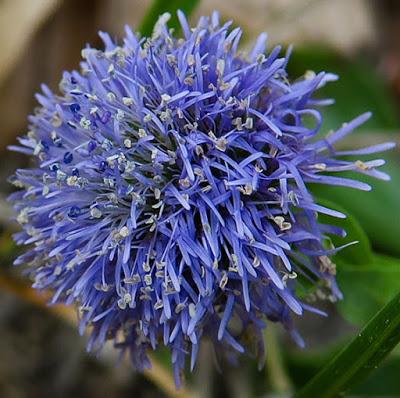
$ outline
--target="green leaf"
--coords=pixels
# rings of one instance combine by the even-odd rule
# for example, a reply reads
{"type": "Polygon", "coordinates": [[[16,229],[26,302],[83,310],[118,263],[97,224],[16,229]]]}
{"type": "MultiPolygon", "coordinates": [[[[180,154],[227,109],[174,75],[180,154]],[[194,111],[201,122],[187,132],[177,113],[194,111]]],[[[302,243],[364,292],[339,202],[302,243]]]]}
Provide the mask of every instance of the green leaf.
{"type": "MultiPolygon", "coordinates": [[[[351,394],[344,395],[350,397],[361,397],[365,398],[370,397],[397,397],[399,389],[400,359],[399,355],[394,355],[399,346],[399,344],[381,365],[363,382],[351,389],[351,394]]],[[[341,350],[330,351],[329,355],[324,348],[321,356],[319,351],[314,350],[315,355],[308,354],[308,350],[297,351],[294,355],[292,353],[285,355],[285,362],[287,366],[289,374],[294,383],[296,392],[309,380],[331,359],[341,350]]]]}
{"type": "MultiPolygon", "coordinates": [[[[354,216],[342,207],[326,199],[316,196],[316,202],[318,204],[340,212],[346,215],[345,219],[333,217],[325,214],[319,213],[318,218],[319,223],[323,224],[327,224],[339,227],[346,231],[346,236],[329,235],[329,240],[328,245],[333,244],[334,247],[340,247],[349,243],[357,242],[338,251],[333,258],[333,262],[340,266],[341,271],[341,264],[351,264],[361,266],[373,262],[374,258],[369,239],[354,216]]],[[[303,298],[307,297],[309,293],[315,289],[315,285],[309,283],[308,279],[299,275],[300,284],[298,284],[296,292],[299,297],[303,298]]]]}
{"type": "Polygon", "coordinates": [[[184,12],[187,17],[191,14],[201,0],[154,0],[149,9],[147,13],[143,19],[139,30],[142,35],[149,37],[153,33],[153,28],[159,17],[161,15],[166,12],[171,13],[171,18],[168,23],[169,28],[173,28],[178,31],[180,28],[179,22],[176,13],[179,9],[184,12]]]}
{"type": "MultiPolygon", "coordinates": [[[[352,391],[353,397],[369,397],[373,398],[382,397],[397,397],[399,394],[399,385],[400,363],[399,357],[391,354],[381,365],[377,370],[370,375],[364,382],[354,389],[352,391]]],[[[394,350],[398,350],[399,346],[398,347],[394,350]]]]}
{"type": "Polygon", "coordinates": [[[5,229],[0,235],[0,259],[4,262],[8,260],[12,259],[16,257],[17,250],[17,246],[15,242],[12,237],[12,231],[8,229],[5,229]]]}
{"type": "Polygon", "coordinates": [[[340,396],[369,375],[375,369],[400,341],[400,292],[387,305],[383,307],[355,338],[352,342],[348,345],[336,356],[309,382],[297,393],[294,396],[294,398],[307,398],[322,397],[327,398],[340,396]]]}
{"type": "Polygon", "coordinates": [[[338,303],[338,308],[343,317],[352,323],[357,325],[361,325],[371,318],[396,292],[400,291],[400,259],[392,258],[380,255],[374,255],[373,261],[369,263],[353,265],[354,264],[338,263],[337,271],[338,273],[337,278],[340,288],[344,295],[344,299],[338,303]]]}
{"type": "MultiPolygon", "coordinates": [[[[354,132],[355,133],[342,143],[356,148],[368,145],[369,138],[362,135],[366,131],[386,134],[380,140],[374,139],[373,142],[396,139],[398,134],[387,136],[389,130],[398,130],[400,126],[399,114],[394,100],[385,84],[384,79],[380,77],[375,68],[366,60],[361,57],[355,58],[347,58],[330,49],[310,46],[306,48],[296,48],[288,66],[291,76],[300,76],[307,70],[334,72],[339,75],[339,81],[331,83],[319,90],[322,97],[335,99],[335,104],[322,110],[324,119],[322,133],[326,134],[330,129],[336,129],[353,118],[366,111],[370,111],[374,114],[369,121],[354,132]]],[[[376,180],[366,177],[361,179],[373,185],[373,191],[368,193],[339,187],[310,186],[317,195],[339,204],[350,212],[358,219],[371,241],[373,246],[393,255],[400,255],[400,246],[397,238],[400,234],[400,179],[399,156],[391,152],[376,156],[386,159],[388,164],[383,168],[393,178],[391,183],[376,180]]]]}
{"type": "MultiPolygon", "coordinates": [[[[310,46],[306,48],[295,48],[288,66],[289,74],[294,77],[300,76],[307,70],[312,70],[316,72],[324,71],[339,74],[339,81],[328,85],[319,91],[322,96],[335,99],[335,104],[324,109],[324,130],[336,129],[343,123],[367,111],[373,112],[373,118],[364,127],[370,129],[393,129],[399,127],[400,122],[395,102],[383,80],[369,62],[363,58],[353,59],[347,58],[326,47],[310,46]]],[[[363,131],[363,125],[358,131],[363,131]]]]}
{"type": "MultiPolygon", "coordinates": [[[[383,170],[391,176],[391,182],[375,180],[369,177],[358,175],[354,177],[360,180],[369,183],[374,189],[370,192],[359,191],[347,188],[339,187],[332,187],[312,186],[312,190],[317,197],[327,198],[331,201],[340,205],[355,216],[371,240],[373,246],[383,251],[396,256],[400,254],[399,238],[400,234],[400,174],[399,159],[392,154],[384,154],[383,158],[388,161],[383,170]]],[[[349,177],[355,175],[342,173],[342,175],[349,177]]]]}
{"type": "Polygon", "coordinates": [[[326,199],[317,197],[316,199],[317,203],[329,208],[340,212],[346,215],[346,219],[341,219],[322,214],[319,214],[318,218],[319,222],[336,226],[346,230],[346,237],[343,238],[339,236],[331,235],[330,238],[335,247],[338,247],[351,242],[358,242],[358,243],[340,250],[335,256],[334,261],[339,261],[354,264],[363,264],[371,262],[373,259],[373,255],[370,243],[368,237],[355,217],[346,209],[341,206],[326,199]]]}

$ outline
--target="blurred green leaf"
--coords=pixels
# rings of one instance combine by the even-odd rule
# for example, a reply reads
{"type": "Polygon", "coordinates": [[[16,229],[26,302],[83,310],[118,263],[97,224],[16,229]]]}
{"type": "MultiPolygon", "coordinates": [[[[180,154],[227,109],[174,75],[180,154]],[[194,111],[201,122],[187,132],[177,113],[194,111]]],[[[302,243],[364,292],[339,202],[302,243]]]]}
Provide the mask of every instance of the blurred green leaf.
{"type": "MultiPolygon", "coordinates": [[[[364,382],[352,389],[351,394],[352,397],[394,397],[398,396],[399,386],[400,358],[399,356],[390,355],[381,365],[377,370],[372,373],[364,382]]],[[[289,373],[297,388],[300,389],[306,381],[311,379],[332,357],[338,353],[337,349],[327,357],[327,353],[323,352],[323,355],[308,355],[303,351],[306,357],[301,356],[295,357],[291,356],[286,358],[288,365],[289,373]]]]}
{"type": "MultiPolygon", "coordinates": [[[[377,180],[364,176],[358,175],[354,178],[366,182],[373,186],[373,190],[370,192],[358,191],[353,189],[338,187],[320,186],[316,184],[312,186],[312,190],[317,197],[328,198],[332,202],[339,205],[355,216],[370,239],[374,247],[378,248],[382,251],[395,256],[400,255],[400,246],[399,242],[400,230],[400,159],[396,159],[393,155],[384,154],[383,158],[387,159],[387,164],[384,169],[392,178],[390,182],[377,180]]],[[[351,177],[351,173],[343,173],[343,176],[351,177]]]]}
{"type": "MultiPolygon", "coordinates": [[[[399,357],[395,357],[392,355],[383,362],[381,366],[366,379],[363,383],[352,390],[353,397],[398,397],[400,386],[399,380],[400,368],[400,362],[399,357]]],[[[396,349],[398,349],[398,345],[396,349]]]]}
{"type": "MultiPolygon", "coordinates": [[[[400,125],[399,114],[396,108],[395,102],[381,77],[367,60],[362,58],[354,59],[346,58],[327,48],[308,47],[295,50],[289,65],[289,71],[292,76],[298,76],[303,74],[305,70],[326,71],[338,74],[340,78],[338,82],[331,83],[320,90],[320,95],[325,98],[332,98],[336,101],[334,105],[323,109],[324,123],[322,132],[326,134],[330,129],[336,129],[346,122],[366,111],[372,111],[373,117],[356,131],[354,136],[347,139],[348,144],[352,139],[359,142],[350,144],[355,147],[363,147],[369,144],[368,139],[359,134],[367,130],[385,134],[385,138],[373,139],[374,143],[380,140],[388,140],[387,135],[388,130],[399,129],[400,125]]],[[[400,246],[397,238],[400,234],[400,174],[399,155],[392,152],[377,156],[385,159],[388,164],[383,168],[392,178],[392,182],[377,181],[367,177],[355,177],[371,184],[373,188],[372,192],[367,193],[340,187],[323,187],[314,185],[312,188],[316,195],[338,204],[355,216],[369,237],[374,247],[393,255],[400,255],[400,246]]],[[[398,133],[392,137],[398,137],[398,133]]]]}
{"type": "Polygon", "coordinates": [[[354,324],[359,325],[365,324],[393,295],[400,290],[400,259],[392,258],[380,255],[374,255],[373,262],[362,265],[358,265],[342,263],[338,263],[338,273],[337,277],[340,288],[344,295],[344,299],[338,303],[338,308],[342,315],[349,321],[354,324]]]}
{"type": "Polygon", "coordinates": [[[361,381],[371,373],[393,349],[400,342],[400,311],[398,310],[400,305],[400,292],[379,312],[374,317],[354,339],[349,345],[348,345],[325,366],[321,369],[319,373],[298,392],[294,396],[294,398],[305,398],[322,397],[327,398],[340,396],[361,381]]]}
{"type": "Polygon", "coordinates": [[[153,33],[153,28],[158,19],[160,15],[167,12],[171,14],[171,18],[168,23],[169,28],[173,28],[179,31],[180,27],[176,12],[179,9],[184,12],[187,17],[191,14],[201,0],[154,0],[151,5],[147,13],[143,19],[139,30],[142,35],[149,37],[153,33]]]}
{"type": "MultiPolygon", "coordinates": [[[[318,204],[340,212],[346,215],[346,219],[333,217],[325,214],[319,213],[318,218],[319,223],[332,225],[341,228],[346,231],[346,237],[329,234],[329,244],[332,243],[335,248],[354,242],[358,242],[338,251],[333,258],[334,263],[341,264],[352,264],[361,266],[372,262],[374,258],[369,239],[360,224],[352,214],[341,206],[317,195],[316,200],[318,204]]],[[[316,289],[315,285],[311,283],[308,279],[299,275],[299,282],[296,292],[299,297],[305,298],[316,289]]]]}
{"type": "Polygon", "coordinates": [[[366,59],[349,59],[328,48],[307,46],[307,48],[295,48],[288,66],[289,74],[294,77],[303,75],[308,69],[317,72],[324,71],[339,74],[339,81],[326,86],[319,91],[323,97],[335,99],[335,105],[325,108],[324,115],[325,120],[324,129],[325,133],[331,129],[336,129],[343,123],[367,111],[373,112],[373,119],[359,129],[361,132],[363,128],[374,129],[389,129],[398,128],[400,122],[394,101],[384,83],[375,70],[366,59]]]}
{"type": "Polygon", "coordinates": [[[338,247],[348,243],[357,241],[358,243],[351,246],[347,247],[340,251],[335,256],[335,261],[340,261],[353,264],[363,264],[371,262],[373,259],[373,255],[369,239],[356,218],[346,209],[341,206],[326,199],[317,197],[317,203],[329,208],[340,212],[346,215],[346,219],[341,219],[322,214],[319,214],[318,218],[319,222],[336,226],[346,230],[346,237],[331,235],[330,238],[335,247],[338,247]]]}
{"type": "Polygon", "coordinates": [[[12,255],[15,254],[17,247],[13,239],[12,238],[12,232],[9,230],[4,230],[0,235],[0,257],[1,259],[8,258],[12,255]]]}

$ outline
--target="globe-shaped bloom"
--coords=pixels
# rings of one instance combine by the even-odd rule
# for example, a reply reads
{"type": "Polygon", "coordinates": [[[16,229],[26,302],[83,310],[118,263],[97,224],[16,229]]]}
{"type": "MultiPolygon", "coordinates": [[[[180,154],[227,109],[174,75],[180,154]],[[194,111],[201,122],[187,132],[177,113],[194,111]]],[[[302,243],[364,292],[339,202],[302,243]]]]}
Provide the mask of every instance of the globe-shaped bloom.
{"type": "Polygon", "coordinates": [[[177,384],[188,355],[194,367],[201,340],[206,338],[213,342],[217,352],[234,359],[235,353],[252,352],[262,353],[262,330],[268,321],[281,323],[301,342],[293,327],[292,313],[301,315],[304,310],[316,311],[297,296],[297,287],[307,284],[315,285],[320,295],[334,300],[342,296],[335,283],[335,267],[329,257],[336,249],[327,244],[329,234],[342,234],[341,229],[318,222],[318,212],[341,218],[345,215],[317,204],[307,186],[312,183],[347,186],[368,191],[368,184],[337,176],[337,172],[350,170],[384,179],[387,175],[374,169],[383,164],[383,160],[349,161],[342,156],[370,154],[393,147],[387,144],[351,151],[337,151],[334,144],[369,118],[367,113],[321,138],[322,117],[319,108],[331,102],[312,97],[315,91],[337,77],[328,73],[309,73],[291,83],[285,69],[290,55],[282,55],[280,46],[265,54],[266,35],[262,34],[249,53],[238,53],[241,29],[219,24],[218,14],[201,18],[195,28],[190,29],[183,14],[178,12],[183,38],[175,37],[167,27],[168,14],[161,17],[151,38],[140,38],[127,27],[124,42],[118,45],[106,33],[99,33],[105,44],[105,51],[85,47],[80,71],[64,72],[58,95],[45,86],[37,96],[40,106],[30,118],[30,130],[13,149],[35,157],[33,168],[18,170],[12,181],[21,189],[12,195],[23,231],[16,234],[16,241],[29,247],[16,262],[27,264],[36,288],[54,290],[53,303],[79,304],[81,332],[90,325],[89,349],[100,349],[108,339],[114,339],[116,347],[129,352],[134,365],[140,369],[149,365],[147,353],[161,345],[171,349],[177,384]]]}

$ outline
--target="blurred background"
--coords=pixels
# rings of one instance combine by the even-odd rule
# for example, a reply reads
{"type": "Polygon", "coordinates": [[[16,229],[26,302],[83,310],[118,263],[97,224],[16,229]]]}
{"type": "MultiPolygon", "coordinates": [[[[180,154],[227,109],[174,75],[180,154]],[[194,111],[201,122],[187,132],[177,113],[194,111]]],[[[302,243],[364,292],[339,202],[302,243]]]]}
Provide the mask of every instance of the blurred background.
{"type": "MultiPolygon", "coordinates": [[[[125,364],[115,367],[112,348],[98,357],[85,354],[85,342],[61,311],[46,309],[27,287],[20,269],[11,268],[12,260],[18,251],[10,237],[16,227],[10,220],[12,212],[6,198],[13,188],[6,180],[15,168],[27,166],[27,158],[7,151],[6,147],[27,130],[27,116],[35,106],[34,94],[43,81],[56,90],[63,70],[77,69],[81,50],[87,43],[102,48],[97,33],[101,29],[121,38],[124,24],[138,27],[150,4],[149,0],[0,0],[0,293],[0,397],[8,398],[31,397],[158,397],[168,396],[157,376],[139,375],[125,364]]],[[[325,70],[339,74],[341,79],[324,90],[323,96],[336,98],[337,104],[325,111],[325,133],[365,111],[372,111],[375,117],[344,143],[351,147],[386,141],[400,141],[400,0],[202,0],[190,20],[218,9],[224,20],[233,19],[245,32],[243,46],[248,45],[262,31],[268,31],[270,44],[295,45],[289,68],[292,78],[300,77],[308,70],[325,70]]],[[[272,393],[284,395],[307,381],[391,296],[400,286],[400,211],[400,154],[398,148],[384,157],[389,161],[386,169],[392,176],[392,184],[373,182],[374,192],[365,194],[341,189],[318,191],[317,195],[340,204],[352,217],[349,222],[350,237],[362,241],[361,247],[374,250],[367,264],[354,252],[347,255],[346,264],[337,274],[347,300],[337,305],[321,303],[332,315],[325,320],[314,316],[297,321],[308,348],[300,350],[278,329],[271,329],[269,358],[265,369],[259,372],[251,360],[244,361],[239,369],[226,368],[221,375],[214,365],[212,356],[206,344],[201,352],[199,365],[193,375],[188,375],[190,388],[202,397],[262,397],[272,393]]],[[[388,358],[383,366],[353,391],[351,396],[365,396],[400,397],[400,350],[388,358]]],[[[168,370],[167,360],[162,356],[157,359],[168,370]]],[[[175,396],[191,396],[182,391],[175,396]]]]}

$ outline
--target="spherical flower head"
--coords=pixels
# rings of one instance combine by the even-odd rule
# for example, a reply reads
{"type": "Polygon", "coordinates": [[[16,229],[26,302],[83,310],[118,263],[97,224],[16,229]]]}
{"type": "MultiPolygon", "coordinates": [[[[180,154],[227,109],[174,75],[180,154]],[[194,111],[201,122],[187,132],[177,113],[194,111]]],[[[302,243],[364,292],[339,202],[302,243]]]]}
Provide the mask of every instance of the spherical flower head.
{"type": "Polygon", "coordinates": [[[218,14],[201,18],[194,29],[190,29],[183,13],[178,13],[183,33],[182,39],[174,36],[167,26],[168,14],[161,17],[151,38],[140,38],[127,27],[124,42],[118,46],[106,33],[99,33],[105,44],[105,51],[85,47],[80,72],[64,73],[58,95],[45,86],[37,96],[40,106],[30,118],[30,131],[14,149],[35,157],[34,168],[18,170],[13,182],[22,189],[12,195],[23,231],[16,235],[16,241],[30,248],[15,262],[28,264],[36,288],[54,290],[53,303],[79,304],[81,332],[90,325],[89,349],[100,349],[108,339],[114,339],[116,348],[129,352],[133,363],[139,369],[149,366],[148,351],[164,345],[171,350],[177,384],[188,356],[193,369],[201,340],[205,338],[213,342],[217,352],[231,359],[246,351],[262,357],[262,330],[268,321],[282,323],[301,345],[301,340],[293,328],[292,314],[301,315],[304,310],[317,311],[297,296],[297,286],[313,284],[322,296],[334,300],[342,296],[335,283],[335,266],[328,257],[338,249],[327,245],[329,234],[342,234],[341,229],[318,222],[318,212],[341,218],[345,215],[317,204],[307,186],[312,183],[347,186],[368,191],[368,184],[338,176],[337,172],[350,170],[384,179],[387,175],[374,169],[383,164],[383,160],[355,161],[343,160],[343,155],[364,155],[391,148],[390,143],[353,151],[337,151],[334,144],[368,119],[369,114],[362,115],[321,139],[322,118],[319,109],[330,101],[313,98],[314,91],[337,77],[328,73],[309,73],[291,83],[285,69],[290,55],[282,55],[280,46],[266,54],[266,35],[262,34],[249,53],[238,53],[241,30],[219,22],[218,14]]]}

